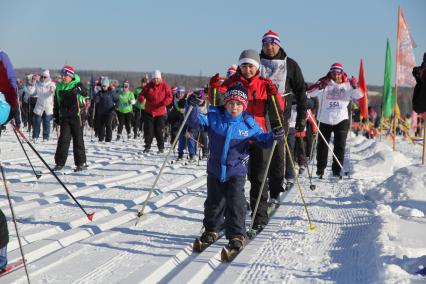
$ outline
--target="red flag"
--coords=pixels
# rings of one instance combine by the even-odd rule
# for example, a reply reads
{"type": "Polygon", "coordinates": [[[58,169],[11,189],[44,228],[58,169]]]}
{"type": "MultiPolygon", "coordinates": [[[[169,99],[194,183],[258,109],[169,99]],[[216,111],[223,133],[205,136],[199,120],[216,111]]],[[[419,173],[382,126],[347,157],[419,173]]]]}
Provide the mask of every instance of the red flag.
{"type": "Polygon", "coordinates": [[[408,24],[405,19],[402,9],[403,8],[399,8],[398,19],[397,43],[397,47],[396,78],[397,84],[406,84],[413,87],[417,84],[412,74],[412,70],[415,66],[415,60],[414,56],[413,49],[416,48],[416,44],[413,39],[409,30],[408,24]]]}
{"type": "Polygon", "coordinates": [[[361,119],[362,118],[368,118],[368,112],[367,93],[368,91],[366,81],[365,82],[363,63],[362,59],[361,58],[358,80],[358,87],[364,96],[360,99],[358,101],[360,112],[361,119]]]}

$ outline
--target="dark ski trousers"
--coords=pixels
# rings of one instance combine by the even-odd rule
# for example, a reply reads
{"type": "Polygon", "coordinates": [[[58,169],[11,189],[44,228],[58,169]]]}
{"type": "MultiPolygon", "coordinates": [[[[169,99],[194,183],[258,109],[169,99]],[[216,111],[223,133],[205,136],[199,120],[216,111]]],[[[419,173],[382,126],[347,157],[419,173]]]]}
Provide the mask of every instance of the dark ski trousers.
{"type": "Polygon", "coordinates": [[[118,131],[118,135],[121,135],[123,129],[123,125],[126,129],[126,131],[128,135],[131,134],[131,129],[132,115],[133,117],[132,112],[126,113],[117,112],[118,122],[119,120],[118,131]]]}
{"type": "Polygon", "coordinates": [[[133,131],[136,136],[140,130],[141,131],[142,131],[144,123],[144,110],[139,109],[135,108],[134,111],[134,116],[133,131]]]}
{"type": "Polygon", "coordinates": [[[166,117],[165,115],[161,116],[154,117],[153,118],[151,114],[145,113],[144,130],[145,148],[150,149],[153,140],[154,134],[156,139],[158,148],[159,150],[163,150],[164,148],[164,132],[166,117]]]}
{"type": "Polygon", "coordinates": [[[209,149],[208,145],[209,143],[208,136],[208,132],[206,131],[201,130],[199,133],[200,137],[199,142],[203,145],[202,148],[202,156],[204,157],[208,157],[209,153],[209,149]]]}
{"type": "Polygon", "coordinates": [[[284,141],[279,141],[276,146],[274,152],[269,169],[268,176],[269,189],[271,198],[278,198],[280,192],[284,191],[283,185],[284,181],[284,163],[286,155],[285,149],[285,145],[284,141]]]}
{"type": "Polygon", "coordinates": [[[76,116],[77,117],[72,117],[62,118],[60,125],[60,133],[57,145],[55,156],[55,161],[56,165],[64,166],[66,162],[71,139],[72,137],[73,143],[73,147],[74,161],[76,166],[83,166],[86,162],[85,145],[84,147],[83,133],[80,118],[76,116]]]}
{"type": "Polygon", "coordinates": [[[222,183],[215,175],[208,174],[207,179],[207,197],[204,206],[204,217],[203,224],[207,232],[208,231],[219,232],[224,226],[226,236],[229,240],[233,236],[246,236],[245,220],[247,208],[246,207],[246,201],[244,193],[244,185],[246,180],[246,176],[233,176],[227,181],[222,183]]]}
{"type": "MultiPolygon", "coordinates": [[[[264,149],[256,145],[252,144],[249,147],[248,178],[251,184],[250,191],[250,206],[253,212],[256,205],[257,200],[261,187],[262,180],[264,176],[266,169],[267,163],[271,150],[272,149],[264,149]]],[[[268,217],[267,213],[268,203],[267,205],[268,197],[268,184],[266,182],[261,194],[261,197],[256,215],[254,221],[254,227],[261,225],[266,225],[268,222],[268,217]]]]}
{"type": "Polygon", "coordinates": [[[99,141],[102,141],[111,142],[112,138],[112,126],[113,112],[108,112],[110,113],[103,114],[99,114],[98,113],[96,122],[97,122],[98,135],[99,141]]]}
{"type": "MultiPolygon", "coordinates": [[[[343,165],[344,161],[344,157],[346,141],[349,128],[349,120],[345,119],[336,125],[332,125],[321,123],[319,128],[328,144],[331,137],[331,133],[334,133],[334,146],[333,150],[341,165],[343,165]]],[[[328,149],[327,145],[321,137],[318,138],[317,159],[317,171],[323,172],[327,165],[328,149]]],[[[340,175],[341,168],[333,156],[332,170],[333,175],[340,175]]]]}
{"type": "MultiPolygon", "coordinates": [[[[293,160],[293,163],[296,163],[295,156],[295,150],[294,152],[296,139],[295,136],[295,128],[291,127],[290,126],[287,137],[287,142],[291,152],[291,156],[293,160]]],[[[285,177],[287,179],[293,179],[295,178],[291,161],[289,155],[287,155],[285,161],[286,162],[285,177]]]]}
{"type": "Polygon", "coordinates": [[[0,210],[0,249],[4,247],[8,244],[9,240],[9,235],[6,218],[1,209],[0,210]]]}

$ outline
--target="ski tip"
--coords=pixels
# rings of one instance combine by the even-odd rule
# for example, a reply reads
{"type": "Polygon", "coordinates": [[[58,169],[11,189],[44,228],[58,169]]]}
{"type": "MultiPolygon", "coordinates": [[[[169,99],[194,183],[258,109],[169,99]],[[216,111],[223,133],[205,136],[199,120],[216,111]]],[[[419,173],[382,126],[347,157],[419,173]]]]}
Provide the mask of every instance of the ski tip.
{"type": "Polygon", "coordinates": [[[92,221],[95,213],[93,212],[94,213],[87,214],[87,218],[91,221],[92,221]]]}
{"type": "Polygon", "coordinates": [[[312,224],[312,225],[309,226],[309,231],[312,232],[316,231],[316,226],[312,224]]]}

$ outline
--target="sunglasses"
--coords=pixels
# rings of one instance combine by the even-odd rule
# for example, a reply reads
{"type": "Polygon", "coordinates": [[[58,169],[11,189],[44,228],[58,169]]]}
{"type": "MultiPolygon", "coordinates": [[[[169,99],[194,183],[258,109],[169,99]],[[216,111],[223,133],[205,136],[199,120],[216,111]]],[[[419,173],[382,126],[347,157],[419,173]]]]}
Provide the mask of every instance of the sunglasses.
{"type": "Polygon", "coordinates": [[[42,76],[39,78],[47,78],[47,76],[42,76]]]}

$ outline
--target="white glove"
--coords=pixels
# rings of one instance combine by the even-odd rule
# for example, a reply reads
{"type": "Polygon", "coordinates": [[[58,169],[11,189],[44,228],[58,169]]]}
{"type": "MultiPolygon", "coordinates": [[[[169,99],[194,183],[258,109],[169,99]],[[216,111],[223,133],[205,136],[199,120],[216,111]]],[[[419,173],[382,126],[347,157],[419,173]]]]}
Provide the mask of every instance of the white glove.
{"type": "Polygon", "coordinates": [[[136,100],[132,99],[134,100],[130,100],[131,105],[134,105],[136,102],[136,100]]]}

